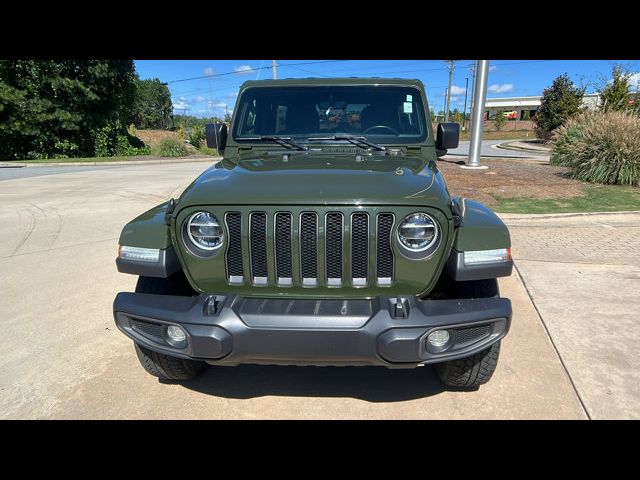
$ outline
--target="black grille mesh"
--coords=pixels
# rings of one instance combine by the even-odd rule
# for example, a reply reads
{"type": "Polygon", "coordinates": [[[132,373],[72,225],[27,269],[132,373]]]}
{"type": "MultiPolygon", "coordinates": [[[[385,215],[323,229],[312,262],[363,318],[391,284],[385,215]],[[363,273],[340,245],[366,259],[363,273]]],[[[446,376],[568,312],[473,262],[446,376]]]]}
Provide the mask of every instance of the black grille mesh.
{"type": "Polygon", "coordinates": [[[454,342],[456,345],[459,344],[471,343],[489,335],[492,330],[492,324],[483,325],[475,327],[463,328],[454,330],[454,342]]]}
{"type": "Polygon", "coordinates": [[[314,213],[302,213],[300,221],[300,232],[301,254],[301,272],[303,278],[317,278],[317,215],[314,213]]]}
{"type": "Polygon", "coordinates": [[[243,263],[241,241],[241,214],[236,212],[231,212],[226,215],[226,222],[229,235],[229,243],[226,255],[226,259],[227,271],[229,276],[243,276],[243,263]]]}
{"type": "Polygon", "coordinates": [[[352,216],[351,260],[352,274],[352,278],[367,278],[368,264],[368,215],[363,213],[357,213],[352,216]]]}
{"type": "Polygon", "coordinates": [[[277,213],[275,222],[276,254],[276,260],[277,276],[281,278],[292,278],[292,232],[291,227],[292,215],[289,213],[277,213]]]}
{"type": "Polygon", "coordinates": [[[342,278],[342,253],[343,249],[342,234],[343,229],[342,214],[338,213],[329,213],[326,217],[326,270],[327,278],[342,278]]]}
{"type": "Polygon", "coordinates": [[[389,278],[393,276],[393,254],[391,248],[391,231],[393,223],[393,214],[381,214],[378,216],[377,237],[377,278],[389,278]]]}
{"type": "Polygon", "coordinates": [[[267,277],[268,273],[267,264],[266,224],[266,213],[260,212],[258,213],[252,213],[250,219],[250,244],[251,266],[253,277],[267,277]]]}
{"type": "Polygon", "coordinates": [[[131,324],[134,329],[141,333],[158,340],[163,340],[162,333],[162,325],[157,324],[139,320],[137,319],[131,319],[131,324]]]}

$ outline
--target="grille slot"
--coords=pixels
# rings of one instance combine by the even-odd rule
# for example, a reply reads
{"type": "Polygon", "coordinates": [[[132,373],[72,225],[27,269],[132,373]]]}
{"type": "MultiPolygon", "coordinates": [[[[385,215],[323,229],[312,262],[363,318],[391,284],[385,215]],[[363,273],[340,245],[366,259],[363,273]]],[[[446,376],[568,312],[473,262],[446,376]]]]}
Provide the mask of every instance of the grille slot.
{"type": "Polygon", "coordinates": [[[369,242],[368,241],[368,215],[365,213],[354,213],[351,219],[351,272],[352,282],[354,286],[363,286],[367,284],[369,242]]]}
{"type": "Polygon", "coordinates": [[[342,266],[343,256],[343,217],[341,213],[329,213],[326,217],[326,270],[327,284],[330,286],[339,286],[342,284],[343,270],[342,266]]]}
{"type": "Polygon", "coordinates": [[[226,254],[226,265],[228,278],[231,283],[243,283],[243,259],[241,241],[241,214],[237,212],[228,212],[225,217],[225,221],[229,235],[228,248],[226,254]]]}
{"type": "Polygon", "coordinates": [[[250,214],[250,253],[252,277],[253,283],[259,285],[266,285],[268,276],[267,257],[267,247],[266,238],[267,220],[266,213],[262,212],[255,212],[250,214]]]}
{"type": "Polygon", "coordinates": [[[393,214],[379,214],[377,218],[377,224],[376,243],[377,241],[376,272],[377,284],[382,286],[391,285],[393,276],[394,263],[393,254],[391,246],[391,241],[392,227],[394,222],[394,218],[393,214]]]}
{"type": "Polygon", "coordinates": [[[318,241],[317,230],[317,214],[307,212],[300,215],[300,246],[301,260],[300,258],[302,282],[304,286],[315,286],[318,282],[317,255],[318,251],[317,246],[318,241]]]}
{"type": "Polygon", "coordinates": [[[275,243],[276,271],[277,283],[280,285],[292,285],[292,217],[291,213],[277,213],[275,217],[275,243]]]}

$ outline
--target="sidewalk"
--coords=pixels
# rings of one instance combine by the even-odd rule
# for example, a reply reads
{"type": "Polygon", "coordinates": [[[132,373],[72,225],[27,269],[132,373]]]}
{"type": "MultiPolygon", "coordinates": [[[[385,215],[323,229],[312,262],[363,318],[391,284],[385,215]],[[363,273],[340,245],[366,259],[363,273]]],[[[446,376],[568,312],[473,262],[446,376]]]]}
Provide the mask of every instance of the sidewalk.
{"type": "Polygon", "coordinates": [[[640,341],[640,325],[637,320],[637,308],[640,300],[640,212],[610,213],[612,214],[518,215],[500,215],[508,226],[512,237],[512,253],[517,273],[521,276],[526,289],[537,310],[590,418],[599,419],[640,419],[640,351],[637,347],[640,341]]]}

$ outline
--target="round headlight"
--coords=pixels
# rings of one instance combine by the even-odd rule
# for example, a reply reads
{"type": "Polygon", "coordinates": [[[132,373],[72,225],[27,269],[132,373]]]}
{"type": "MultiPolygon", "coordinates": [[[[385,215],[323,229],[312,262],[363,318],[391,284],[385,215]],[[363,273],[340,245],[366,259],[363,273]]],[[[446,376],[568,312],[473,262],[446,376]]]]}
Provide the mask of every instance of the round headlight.
{"type": "Polygon", "coordinates": [[[197,247],[203,250],[211,251],[217,249],[223,244],[224,236],[223,229],[218,220],[214,215],[207,212],[197,212],[190,217],[187,223],[186,232],[191,242],[197,247]]]}
{"type": "Polygon", "coordinates": [[[413,252],[421,252],[428,249],[436,242],[438,235],[438,228],[436,223],[429,214],[421,213],[414,213],[407,216],[400,224],[397,232],[399,241],[404,247],[413,252]]]}

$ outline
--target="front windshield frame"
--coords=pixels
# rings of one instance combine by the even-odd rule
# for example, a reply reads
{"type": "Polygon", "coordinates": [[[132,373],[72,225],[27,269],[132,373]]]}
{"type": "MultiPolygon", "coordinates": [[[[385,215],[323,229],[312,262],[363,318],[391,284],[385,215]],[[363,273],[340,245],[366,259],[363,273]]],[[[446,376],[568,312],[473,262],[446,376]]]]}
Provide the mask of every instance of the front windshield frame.
{"type": "MultiPolygon", "coordinates": [[[[409,145],[424,144],[431,138],[432,126],[426,113],[428,105],[421,89],[414,84],[378,84],[362,83],[364,84],[306,85],[277,85],[251,86],[243,89],[238,99],[233,121],[231,138],[240,145],[246,143],[257,143],[245,137],[258,137],[263,135],[288,137],[299,143],[314,143],[327,144],[327,141],[309,141],[308,137],[329,137],[335,135],[352,135],[358,137],[365,137],[370,142],[382,145],[409,145]],[[303,90],[316,90],[315,95],[343,96],[350,90],[361,90],[365,88],[375,89],[365,93],[363,99],[374,95],[377,99],[380,95],[393,96],[398,109],[398,120],[391,110],[390,120],[397,120],[398,135],[384,129],[374,129],[364,134],[361,121],[361,131],[351,129],[343,130],[337,125],[335,130],[322,129],[322,118],[318,119],[319,126],[317,130],[291,132],[286,129],[286,115],[291,102],[290,97],[297,96],[303,90]],[[279,111],[273,114],[276,118],[267,118],[266,130],[246,129],[246,121],[251,114],[255,123],[259,107],[264,111],[265,105],[259,106],[256,100],[266,97],[255,95],[264,92],[276,99],[266,103],[272,112],[275,106],[279,111]],[[278,118],[281,108],[285,109],[285,128],[279,131],[278,118]],[[402,131],[403,125],[408,125],[412,132],[402,131]],[[291,95],[287,90],[295,91],[295,95],[291,95]],[[400,92],[402,102],[398,102],[400,92]],[[402,116],[407,112],[406,119],[402,116]]],[[[330,100],[335,104],[328,110],[332,113],[344,103],[344,113],[351,112],[350,119],[359,115],[374,103],[347,104],[343,101],[330,100]]],[[[303,106],[307,108],[313,106],[320,116],[320,102],[313,104],[303,106]]],[[[345,143],[341,140],[333,140],[328,143],[345,143]]],[[[354,101],[359,96],[355,94],[354,101]]],[[[248,127],[255,127],[254,123],[248,127]]]]}

